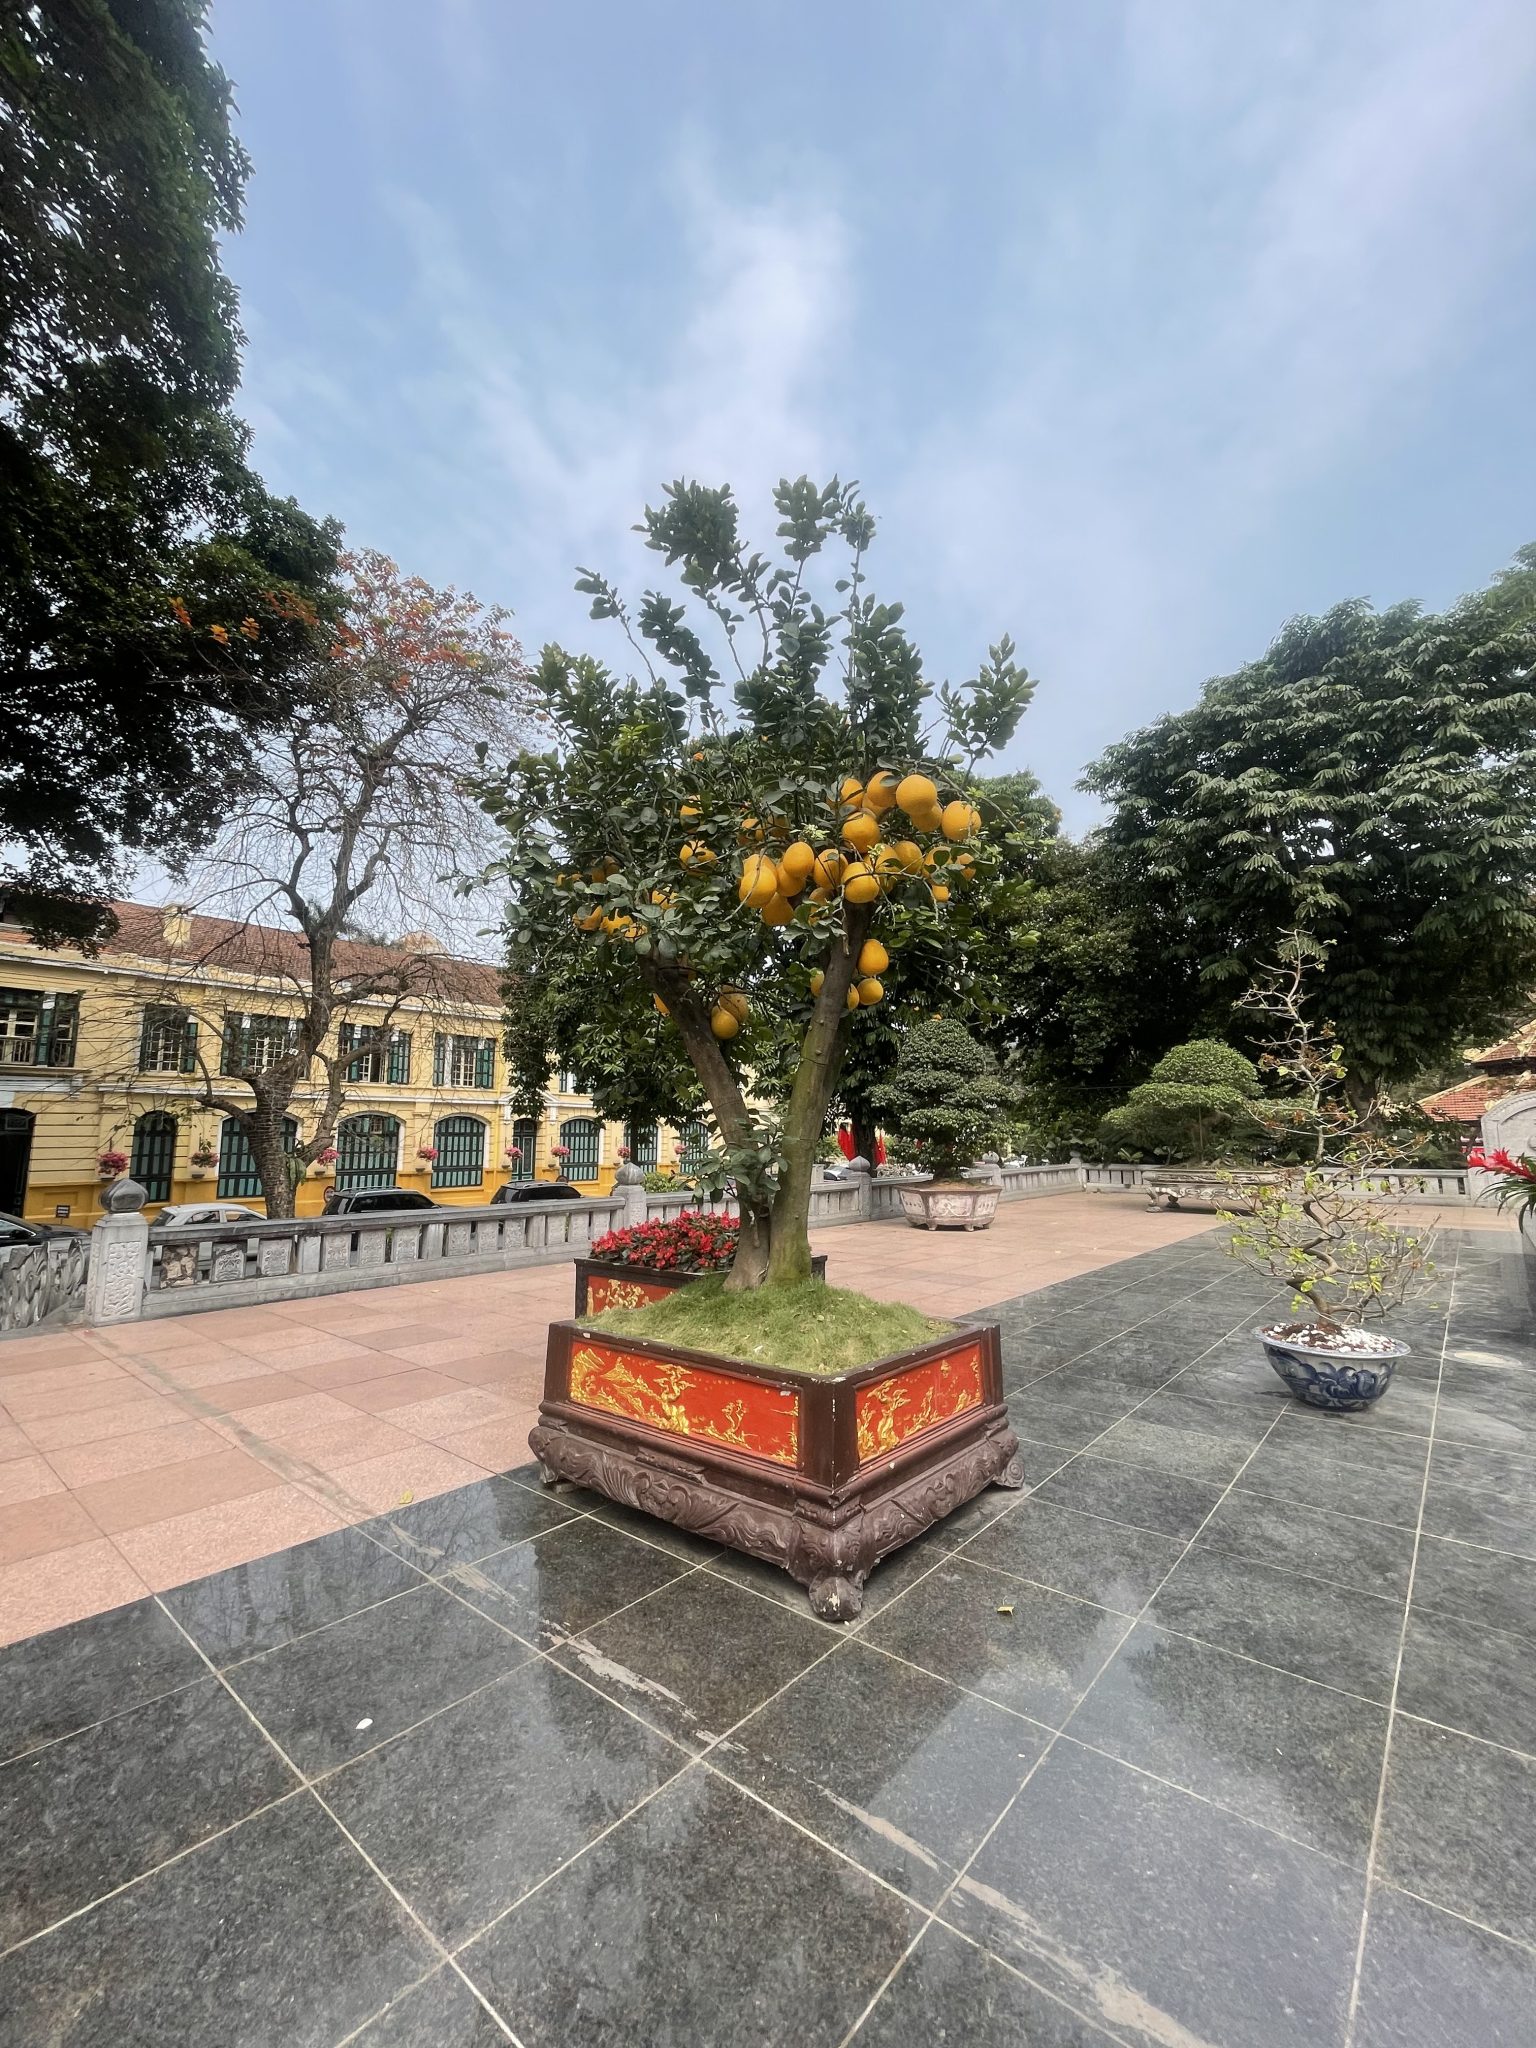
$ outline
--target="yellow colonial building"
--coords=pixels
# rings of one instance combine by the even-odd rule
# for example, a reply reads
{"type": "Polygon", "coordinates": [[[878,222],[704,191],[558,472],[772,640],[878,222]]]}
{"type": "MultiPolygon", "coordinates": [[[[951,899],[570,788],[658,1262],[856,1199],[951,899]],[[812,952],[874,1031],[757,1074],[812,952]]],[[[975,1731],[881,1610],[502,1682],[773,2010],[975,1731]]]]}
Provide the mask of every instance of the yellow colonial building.
{"type": "MultiPolygon", "coordinates": [[[[100,1217],[102,1190],[122,1167],[147,1187],[151,1207],[221,1197],[263,1208],[253,1161],[240,1124],[207,1101],[215,1093],[243,1103],[250,1094],[238,1077],[279,1056],[302,1006],[303,946],[295,931],[121,902],[116,936],[95,956],[38,947],[22,926],[0,915],[0,1211],[87,1226],[100,1217]]],[[[502,1046],[500,977],[493,965],[452,957],[420,933],[400,943],[431,958],[431,994],[349,1001],[334,1050],[346,1062],[334,1164],[312,1166],[297,1190],[298,1214],[319,1213],[328,1187],[406,1186],[452,1204],[483,1204],[508,1180],[568,1178],[593,1194],[608,1191],[626,1142],[642,1167],[704,1145],[703,1130],[633,1132],[599,1120],[566,1075],[553,1077],[539,1118],[513,1118],[502,1046]]],[[[307,1141],[325,1090],[319,1073],[292,1102],[290,1143],[307,1141]]],[[[357,944],[338,966],[377,970],[391,949],[357,944]]]]}

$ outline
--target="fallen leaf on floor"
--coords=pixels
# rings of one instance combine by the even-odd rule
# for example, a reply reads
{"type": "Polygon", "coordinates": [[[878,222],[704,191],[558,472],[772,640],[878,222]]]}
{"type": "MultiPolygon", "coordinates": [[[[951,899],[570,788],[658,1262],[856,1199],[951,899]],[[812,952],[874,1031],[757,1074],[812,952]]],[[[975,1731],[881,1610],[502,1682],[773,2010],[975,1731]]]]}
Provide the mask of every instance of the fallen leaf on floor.
{"type": "Polygon", "coordinates": [[[1000,1605],[996,1610],[999,1615],[1012,1617],[1014,1610],[1012,1605],[1000,1605]]]}
{"type": "Polygon", "coordinates": [[[414,1499],[414,1494],[412,1490],[406,1490],[401,1496],[398,1505],[402,1506],[407,1505],[412,1503],[414,1499]]]}

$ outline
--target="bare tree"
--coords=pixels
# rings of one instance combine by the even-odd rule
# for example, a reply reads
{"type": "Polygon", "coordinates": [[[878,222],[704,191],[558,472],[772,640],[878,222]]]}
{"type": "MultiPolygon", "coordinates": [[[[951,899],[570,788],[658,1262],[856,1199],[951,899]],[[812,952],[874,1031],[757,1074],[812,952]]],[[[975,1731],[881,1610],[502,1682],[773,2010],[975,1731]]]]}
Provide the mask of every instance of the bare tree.
{"type": "Polygon", "coordinates": [[[405,1007],[463,1003],[462,967],[443,951],[474,917],[460,880],[485,866],[494,829],[467,787],[481,747],[514,751],[528,736],[521,696],[526,672],[502,611],[403,575],[387,557],[366,553],[344,559],[350,593],[342,622],[317,646],[305,705],[287,729],[259,749],[244,804],[190,878],[190,906],[217,923],[190,920],[181,971],[232,966],[279,1000],[273,1024],[195,1055],[202,1106],[234,1119],[247,1138],[271,1217],[292,1215],[295,1181],[332,1141],[350,1075],[381,1054],[405,1007]],[[320,1091],[312,1128],[293,1153],[284,1146],[284,1122],[298,1094],[320,1091]]]}

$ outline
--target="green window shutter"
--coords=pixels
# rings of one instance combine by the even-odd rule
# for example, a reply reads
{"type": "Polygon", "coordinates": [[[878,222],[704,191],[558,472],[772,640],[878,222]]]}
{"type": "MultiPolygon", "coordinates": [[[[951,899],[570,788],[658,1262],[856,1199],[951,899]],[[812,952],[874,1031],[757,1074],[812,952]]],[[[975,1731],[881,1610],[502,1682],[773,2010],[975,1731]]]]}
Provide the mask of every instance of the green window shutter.
{"type": "Polygon", "coordinates": [[[494,1087],[494,1041],[488,1037],[477,1041],[475,1060],[475,1086],[481,1089],[490,1089],[494,1087]]]}
{"type": "Polygon", "coordinates": [[[181,1058],[181,1072],[190,1073],[196,1071],[198,1025],[197,1020],[189,1015],[184,1019],[181,1058]]]}
{"type": "Polygon", "coordinates": [[[447,1061],[448,1039],[444,1034],[437,1032],[434,1036],[433,1085],[438,1088],[444,1085],[447,1061]]]}
{"type": "Polygon", "coordinates": [[[410,1079],[411,1051],[411,1034],[403,1031],[392,1031],[390,1038],[387,1072],[387,1079],[391,1085],[407,1085],[410,1079]]]}

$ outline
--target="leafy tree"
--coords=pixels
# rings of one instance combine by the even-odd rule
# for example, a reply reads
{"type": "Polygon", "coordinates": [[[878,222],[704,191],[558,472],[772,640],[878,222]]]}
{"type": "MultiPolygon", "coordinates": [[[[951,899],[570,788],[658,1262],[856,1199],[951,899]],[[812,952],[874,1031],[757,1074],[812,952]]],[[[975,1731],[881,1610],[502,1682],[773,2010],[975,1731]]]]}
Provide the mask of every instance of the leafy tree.
{"type": "Polygon", "coordinates": [[[1352,1090],[1361,1100],[1438,1062],[1464,1040],[1497,1030],[1536,976],[1536,686],[1536,546],[1490,587],[1435,617],[1406,602],[1379,614],[1362,601],[1289,623],[1264,658],[1205,686],[1199,702],[1108,749],[1086,780],[1113,808],[1104,838],[1184,922],[1169,958],[1187,957],[1211,991],[1229,1001],[1286,930],[1303,930],[1327,950],[1317,999],[1340,1033],[1352,1090]]]}
{"type": "Polygon", "coordinates": [[[505,1041],[514,1115],[541,1116],[553,1070],[567,1068],[600,1117],[640,1128],[694,1118],[705,1105],[701,1088],[675,1031],[652,1006],[640,1010],[626,1000],[627,990],[620,978],[628,964],[616,956],[596,953],[574,929],[565,947],[552,946],[541,956],[538,971],[507,980],[505,1041]],[[603,999],[594,1002],[594,990],[604,988],[603,999]]]}
{"type": "Polygon", "coordinates": [[[876,1103],[889,1114],[903,1147],[939,1181],[959,1180],[963,1170],[999,1141],[1011,1101],[994,1057],[956,1020],[935,1017],[906,1032],[893,1074],[877,1089],[876,1103]]]}
{"type": "Polygon", "coordinates": [[[1255,1063],[1228,1045],[1209,1039],[1191,1041],[1172,1049],[1153,1068],[1150,1080],[1133,1089],[1124,1105],[1103,1117],[1100,1135],[1111,1145],[1118,1143],[1172,1157],[1206,1160],[1208,1143],[1218,1137],[1235,1135],[1252,1122],[1252,1105],[1260,1090],[1255,1063]]]}
{"type": "Polygon", "coordinates": [[[997,866],[962,787],[978,760],[1011,735],[1033,689],[1004,638],[968,684],[933,686],[903,628],[901,607],[878,602],[865,588],[874,523],[853,486],[800,480],[775,489],[781,560],[748,550],[730,489],[676,482],[644,519],[647,544],[679,570],[692,610],[651,591],[633,614],[602,576],[581,572],[595,618],[617,622],[644,674],[620,677],[592,658],[546,647],[534,683],[552,747],[524,754],[487,782],[486,801],[507,831],[509,969],[534,976],[581,931],[599,962],[588,983],[592,1017],[610,1027],[661,1006],[708,1100],[743,1216],[733,1288],[809,1277],[808,1209],[812,1167],[855,1009],[879,1005],[911,946],[944,929],[952,908],[991,889],[997,866]],[[812,584],[831,541],[846,549],[846,570],[824,596],[812,584]],[[749,1102],[747,1075],[776,1077],[782,1108],[769,1115],[749,1102]]]}
{"type": "Polygon", "coordinates": [[[0,878],[45,938],[96,933],[125,853],[172,853],[207,835],[228,812],[249,760],[248,737],[287,718],[301,690],[315,603],[326,604],[338,533],[268,493],[246,464],[247,433],[231,412],[241,341],[234,290],[219,268],[219,238],[238,229],[247,158],[230,131],[230,85],[203,51],[203,0],[69,0],[69,4],[6,7],[0,29],[0,660],[7,716],[0,723],[0,839],[20,849],[0,878]]]}

